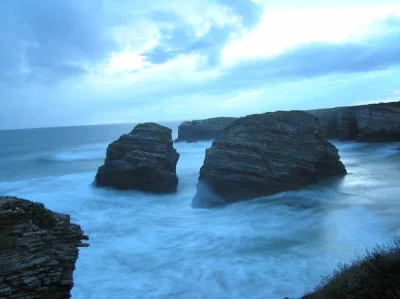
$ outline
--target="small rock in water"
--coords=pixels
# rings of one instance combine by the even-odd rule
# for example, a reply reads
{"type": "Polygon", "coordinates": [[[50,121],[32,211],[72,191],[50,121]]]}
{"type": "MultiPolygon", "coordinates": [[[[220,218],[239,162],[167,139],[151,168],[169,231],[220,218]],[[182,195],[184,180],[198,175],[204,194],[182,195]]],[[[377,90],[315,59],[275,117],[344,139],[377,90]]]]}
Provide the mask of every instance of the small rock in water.
{"type": "Polygon", "coordinates": [[[178,178],[176,174],[176,167],[179,157],[179,155],[173,146],[172,135],[172,129],[153,123],[144,123],[136,126],[129,134],[125,134],[108,146],[105,162],[98,170],[95,179],[94,186],[111,187],[117,189],[128,189],[156,193],[172,193],[176,192],[178,182],[178,178]]]}

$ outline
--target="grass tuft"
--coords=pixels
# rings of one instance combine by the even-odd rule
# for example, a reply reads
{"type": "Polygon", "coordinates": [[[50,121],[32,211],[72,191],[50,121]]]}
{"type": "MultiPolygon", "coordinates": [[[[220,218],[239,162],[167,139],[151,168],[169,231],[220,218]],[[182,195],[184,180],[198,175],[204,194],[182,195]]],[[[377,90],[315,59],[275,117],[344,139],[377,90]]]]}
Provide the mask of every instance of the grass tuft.
{"type": "Polygon", "coordinates": [[[381,246],[377,246],[372,250],[367,252],[365,257],[355,259],[351,264],[339,264],[332,274],[322,279],[313,292],[305,295],[301,299],[393,299],[400,298],[400,240],[396,240],[392,243],[381,246]]]}

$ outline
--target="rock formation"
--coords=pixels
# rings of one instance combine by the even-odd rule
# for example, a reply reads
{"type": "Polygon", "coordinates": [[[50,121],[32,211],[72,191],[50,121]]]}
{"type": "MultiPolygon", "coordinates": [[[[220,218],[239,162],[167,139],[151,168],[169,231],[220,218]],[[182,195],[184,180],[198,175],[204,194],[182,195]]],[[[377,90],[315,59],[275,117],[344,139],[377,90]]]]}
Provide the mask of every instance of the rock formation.
{"type": "Polygon", "coordinates": [[[358,107],[359,108],[354,111],[357,130],[357,140],[362,141],[400,141],[400,102],[396,102],[394,103],[390,103],[375,105],[370,105],[358,107]]]}
{"type": "Polygon", "coordinates": [[[326,137],[330,139],[337,139],[338,135],[338,110],[341,108],[331,108],[327,109],[323,109],[311,110],[305,111],[313,115],[319,119],[321,127],[326,137]]]}
{"type": "Polygon", "coordinates": [[[225,127],[233,122],[237,118],[229,117],[220,117],[216,118],[213,118],[202,120],[185,121],[179,125],[178,130],[178,138],[174,141],[178,142],[182,141],[189,142],[194,142],[204,140],[213,140],[219,136],[223,131],[225,127]]]}
{"type": "Polygon", "coordinates": [[[110,187],[118,189],[128,189],[137,190],[154,193],[172,193],[176,192],[178,182],[178,178],[176,174],[176,167],[179,157],[179,155],[173,146],[172,135],[172,130],[166,127],[153,123],[138,124],[129,134],[125,134],[108,146],[105,162],[98,170],[95,180],[94,185],[99,186],[110,187]]]}
{"type": "Polygon", "coordinates": [[[192,202],[194,207],[210,206],[222,203],[230,203],[274,194],[279,192],[296,189],[317,182],[319,178],[346,174],[345,166],[341,163],[337,148],[326,140],[316,117],[308,113],[300,111],[278,112],[246,116],[235,121],[225,129],[223,134],[213,142],[212,147],[206,151],[205,161],[200,171],[199,181],[196,194],[192,202]]]}
{"type": "Polygon", "coordinates": [[[358,135],[357,122],[355,115],[356,108],[346,107],[344,107],[337,110],[337,133],[336,138],[340,140],[356,140],[358,135]]]}
{"type": "Polygon", "coordinates": [[[326,109],[313,110],[307,111],[315,116],[319,119],[327,137],[342,140],[352,140],[372,142],[400,141],[400,102],[392,102],[390,103],[383,103],[357,106],[341,107],[326,109]]]}
{"type": "MultiPolygon", "coordinates": [[[[306,111],[319,119],[323,131],[326,137],[330,139],[349,140],[353,140],[371,142],[378,141],[382,142],[389,141],[400,141],[400,102],[393,102],[391,103],[383,103],[366,105],[310,110],[306,111]]],[[[234,119],[220,117],[215,119],[218,126],[207,125],[208,120],[199,120],[191,122],[185,122],[180,125],[178,141],[186,141],[190,142],[205,139],[210,139],[214,140],[234,119]]]]}
{"type": "Polygon", "coordinates": [[[15,299],[46,298],[64,299],[70,297],[70,291],[73,286],[73,273],[78,255],[78,247],[89,246],[80,240],[88,240],[79,226],[75,224],[71,224],[69,215],[55,213],[47,209],[41,204],[14,197],[0,197],[0,298],[15,299]]]}

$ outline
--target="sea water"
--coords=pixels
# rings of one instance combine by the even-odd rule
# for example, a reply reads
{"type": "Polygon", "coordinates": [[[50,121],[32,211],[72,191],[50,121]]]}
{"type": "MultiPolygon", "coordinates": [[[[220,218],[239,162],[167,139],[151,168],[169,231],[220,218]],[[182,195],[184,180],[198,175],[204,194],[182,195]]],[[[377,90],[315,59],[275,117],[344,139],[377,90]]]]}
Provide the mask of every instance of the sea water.
{"type": "MultiPolygon", "coordinates": [[[[400,235],[400,156],[397,143],[377,144],[346,142],[335,142],[349,173],[346,177],[325,180],[320,183],[298,191],[286,192],[269,197],[239,203],[216,209],[191,209],[191,200],[195,193],[199,170],[203,162],[206,148],[210,147],[211,142],[179,143],[174,144],[181,156],[177,168],[179,179],[178,193],[174,195],[151,195],[133,191],[122,192],[91,187],[98,166],[103,163],[107,144],[133,129],[132,124],[116,125],[0,131],[0,195],[12,195],[44,203],[51,210],[70,214],[73,222],[78,223],[90,237],[90,248],[81,248],[74,275],[73,299],[130,298],[272,298],[297,297],[312,289],[322,277],[332,272],[337,263],[349,261],[378,244],[389,242],[400,235]]],[[[177,123],[169,123],[172,128],[176,137],[177,123]]]]}

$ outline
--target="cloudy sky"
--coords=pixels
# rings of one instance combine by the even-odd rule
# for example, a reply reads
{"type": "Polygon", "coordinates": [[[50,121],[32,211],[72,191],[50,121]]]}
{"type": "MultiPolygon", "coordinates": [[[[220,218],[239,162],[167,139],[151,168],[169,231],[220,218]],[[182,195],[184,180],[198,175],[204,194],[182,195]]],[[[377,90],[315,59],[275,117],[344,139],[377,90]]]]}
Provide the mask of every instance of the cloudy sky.
{"type": "Polygon", "coordinates": [[[376,102],[400,100],[400,0],[376,0],[175,0],[0,0],[0,129],[130,122],[180,120],[222,116],[236,116],[282,109],[307,109],[376,102]]]}

